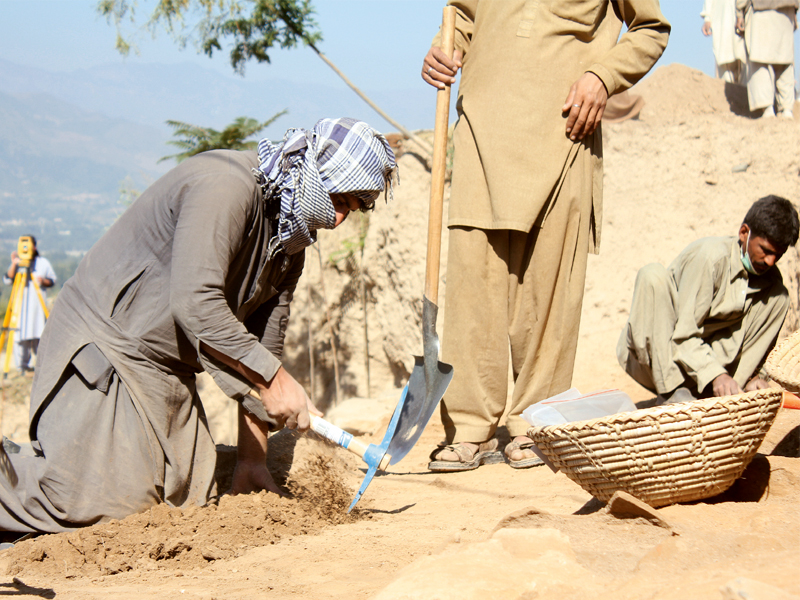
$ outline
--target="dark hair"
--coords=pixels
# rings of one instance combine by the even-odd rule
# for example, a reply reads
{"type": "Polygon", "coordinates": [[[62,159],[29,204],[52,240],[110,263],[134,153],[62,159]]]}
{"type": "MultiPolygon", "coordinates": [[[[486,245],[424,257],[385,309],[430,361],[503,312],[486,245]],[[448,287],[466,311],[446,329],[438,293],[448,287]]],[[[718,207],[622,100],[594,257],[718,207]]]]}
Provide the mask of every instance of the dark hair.
{"type": "Polygon", "coordinates": [[[765,238],[778,247],[787,249],[797,243],[800,230],[800,221],[797,211],[789,200],[775,195],[769,195],[756,201],[747,212],[743,223],[749,226],[753,236],[765,238]]]}

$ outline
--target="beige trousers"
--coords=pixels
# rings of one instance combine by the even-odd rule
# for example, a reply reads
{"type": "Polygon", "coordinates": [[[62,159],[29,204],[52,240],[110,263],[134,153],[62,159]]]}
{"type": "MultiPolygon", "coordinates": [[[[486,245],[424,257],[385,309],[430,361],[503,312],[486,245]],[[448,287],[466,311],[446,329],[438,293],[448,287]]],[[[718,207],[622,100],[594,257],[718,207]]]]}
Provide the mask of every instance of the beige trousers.
{"type": "Polygon", "coordinates": [[[791,112],[795,101],[795,80],[793,64],[768,64],[751,62],[748,66],[749,74],[747,85],[749,109],[753,111],[771,107],[775,104],[778,113],[791,112]]]}
{"type": "Polygon", "coordinates": [[[526,435],[529,425],[519,416],[526,407],[568,389],[571,384],[584,288],[592,209],[591,166],[579,165],[569,169],[559,189],[554,192],[531,232],[450,227],[443,339],[443,361],[454,366],[454,378],[442,403],[442,415],[448,442],[484,442],[493,436],[507,408],[509,361],[509,346],[514,387],[506,425],[511,436],[526,435]]]}

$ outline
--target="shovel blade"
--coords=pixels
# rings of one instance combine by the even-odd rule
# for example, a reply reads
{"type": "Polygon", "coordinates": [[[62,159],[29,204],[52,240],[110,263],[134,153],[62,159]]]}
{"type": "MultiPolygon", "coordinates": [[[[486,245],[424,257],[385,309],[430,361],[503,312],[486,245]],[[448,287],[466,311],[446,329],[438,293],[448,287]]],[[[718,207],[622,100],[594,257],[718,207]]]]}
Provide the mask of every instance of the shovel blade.
{"type": "Polygon", "coordinates": [[[428,369],[430,375],[426,377],[425,360],[421,357],[415,357],[415,364],[404,392],[405,401],[402,407],[397,426],[386,453],[391,456],[390,465],[396,464],[411,450],[421,435],[453,377],[453,366],[437,361],[434,369],[428,369]]]}

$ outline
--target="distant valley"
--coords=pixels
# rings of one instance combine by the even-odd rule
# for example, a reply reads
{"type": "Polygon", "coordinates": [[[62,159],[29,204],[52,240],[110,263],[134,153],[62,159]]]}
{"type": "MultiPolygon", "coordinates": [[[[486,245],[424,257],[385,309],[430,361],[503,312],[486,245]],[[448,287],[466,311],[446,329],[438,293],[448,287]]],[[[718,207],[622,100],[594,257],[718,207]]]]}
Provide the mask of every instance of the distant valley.
{"type": "MultiPolygon", "coordinates": [[[[277,140],[289,126],[310,126],[322,116],[351,116],[367,120],[383,131],[392,129],[343,84],[338,88],[281,82],[255,82],[233,75],[227,77],[195,65],[144,65],[134,63],[56,74],[0,60],[0,265],[4,265],[20,234],[33,233],[45,255],[54,252],[78,255],[88,250],[126,207],[120,199],[122,188],[141,190],[176,163],[170,160],[158,164],[158,159],[177,151],[166,143],[172,136],[164,121],[172,119],[220,129],[241,115],[265,120],[286,107],[290,110],[264,133],[277,140]]],[[[426,127],[431,107],[421,90],[374,93],[366,92],[392,116],[411,129],[426,127]]]]}

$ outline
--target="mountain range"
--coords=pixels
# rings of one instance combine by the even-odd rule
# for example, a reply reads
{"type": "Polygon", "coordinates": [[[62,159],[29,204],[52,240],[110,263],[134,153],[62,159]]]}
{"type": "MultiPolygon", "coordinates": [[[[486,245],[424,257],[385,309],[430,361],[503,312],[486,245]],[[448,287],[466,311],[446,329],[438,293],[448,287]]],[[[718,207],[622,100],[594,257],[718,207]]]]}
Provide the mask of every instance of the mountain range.
{"type": "MultiPolygon", "coordinates": [[[[21,234],[36,234],[42,251],[57,250],[78,254],[86,251],[125,208],[120,199],[123,189],[141,190],[175,164],[170,160],[159,163],[159,158],[176,152],[167,143],[172,133],[165,123],[169,119],[220,129],[241,115],[263,120],[286,108],[288,112],[261,134],[279,140],[287,128],[295,126],[309,127],[322,116],[350,116],[363,119],[386,131],[394,129],[343,84],[339,87],[274,80],[251,81],[236,75],[226,76],[192,63],[173,65],[126,63],[65,72],[50,72],[0,60],[0,256],[7,256],[21,234]]],[[[431,126],[431,95],[423,89],[364,91],[397,120],[413,130],[431,126]]]]}

